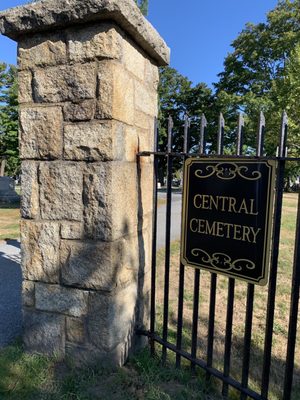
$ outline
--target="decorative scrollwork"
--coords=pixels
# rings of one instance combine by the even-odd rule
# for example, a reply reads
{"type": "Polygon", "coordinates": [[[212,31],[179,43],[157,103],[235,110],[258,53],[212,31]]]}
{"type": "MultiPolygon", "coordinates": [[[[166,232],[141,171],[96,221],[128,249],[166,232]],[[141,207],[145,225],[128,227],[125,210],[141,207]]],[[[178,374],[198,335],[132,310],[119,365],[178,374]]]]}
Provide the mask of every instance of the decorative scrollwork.
{"type": "Polygon", "coordinates": [[[233,270],[239,272],[243,271],[244,269],[248,270],[252,270],[255,268],[255,264],[253,261],[246,259],[237,259],[233,261],[231,257],[225,253],[217,252],[210,255],[202,249],[198,248],[195,248],[191,250],[192,255],[196,257],[200,257],[200,261],[204,264],[208,264],[207,266],[215,268],[215,269],[229,271],[233,270]]]}
{"type": "Polygon", "coordinates": [[[247,175],[249,168],[246,166],[239,166],[235,163],[226,162],[222,162],[215,165],[207,165],[204,172],[202,169],[196,169],[195,174],[198,178],[203,179],[208,178],[216,174],[217,177],[223,180],[230,180],[234,179],[238,175],[244,179],[252,181],[260,179],[262,175],[260,171],[253,171],[247,175]]]}

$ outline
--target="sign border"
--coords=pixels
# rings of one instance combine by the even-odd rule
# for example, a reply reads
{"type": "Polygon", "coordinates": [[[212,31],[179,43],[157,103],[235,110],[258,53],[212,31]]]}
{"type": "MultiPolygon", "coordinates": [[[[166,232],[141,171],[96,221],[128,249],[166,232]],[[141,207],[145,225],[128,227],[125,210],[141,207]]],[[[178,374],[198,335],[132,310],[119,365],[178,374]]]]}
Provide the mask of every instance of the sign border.
{"type": "Polygon", "coordinates": [[[202,159],[195,157],[190,157],[185,161],[184,166],[183,196],[182,199],[183,203],[182,207],[181,226],[181,232],[180,255],[181,263],[185,266],[204,270],[215,273],[221,274],[225,276],[245,281],[249,283],[256,284],[262,286],[266,285],[268,282],[269,268],[271,252],[272,226],[273,212],[274,206],[275,182],[277,165],[277,161],[265,159],[257,160],[246,158],[210,158],[202,159]],[[217,268],[211,268],[190,262],[186,257],[186,234],[187,212],[187,198],[189,190],[189,175],[190,167],[194,162],[201,163],[207,163],[211,162],[218,163],[245,163],[250,164],[265,163],[269,168],[268,198],[266,212],[264,247],[263,250],[263,263],[262,276],[257,279],[248,279],[237,274],[233,274],[217,268]]]}

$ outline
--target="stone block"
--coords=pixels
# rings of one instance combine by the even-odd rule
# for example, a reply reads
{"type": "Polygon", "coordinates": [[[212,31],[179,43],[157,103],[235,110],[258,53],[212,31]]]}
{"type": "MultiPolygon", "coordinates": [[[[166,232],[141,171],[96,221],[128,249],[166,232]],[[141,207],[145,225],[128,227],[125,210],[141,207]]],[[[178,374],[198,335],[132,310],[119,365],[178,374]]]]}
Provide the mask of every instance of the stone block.
{"type": "Polygon", "coordinates": [[[91,26],[85,26],[80,29],[73,29],[68,31],[68,49],[69,59],[73,62],[91,61],[95,59],[101,59],[105,58],[112,59],[119,59],[122,53],[122,36],[117,32],[116,27],[112,24],[104,23],[100,25],[96,24],[91,26]]]}
{"type": "Polygon", "coordinates": [[[75,222],[65,221],[61,224],[61,238],[64,239],[68,239],[72,240],[81,239],[84,237],[84,231],[83,224],[79,222],[75,222]]]}
{"type": "Polygon", "coordinates": [[[122,65],[111,61],[104,61],[100,63],[98,70],[98,88],[97,99],[98,97],[96,112],[96,118],[101,119],[115,119],[133,126],[134,120],[134,79],[127,73],[122,65]]]}
{"type": "Polygon", "coordinates": [[[142,83],[136,80],[135,83],[135,109],[137,110],[153,117],[157,116],[158,108],[158,101],[157,92],[153,90],[151,90],[146,86],[142,83]]]}
{"type": "Polygon", "coordinates": [[[90,294],[89,301],[89,306],[87,324],[88,333],[91,343],[98,349],[106,352],[110,352],[117,348],[119,345],[128,342],[129,338],[133,335],[135,326],[135,312],[137,300],[137,284],[134,283],[113,295],[94,292],[90,294]]]}
{"type": "Polygon", "coordinates": [[[84,320],[80,319],[81,318],[66,317],[66,337],[67,341],[74,343],[84,343],[86,338],[85,325],[84,320]]]}
{"type": "Polygon", "coordinates": [[[36,222],[28,220],[21,220],[21,231],[22,267],[24,279],[35,281],[58,283],[59,281],[59,224],[51,222],[36,222]]]}
{"type": "Polygon", "coordinates": [[[83,100],[83,101],[76,103],[66,103],[63,109],[64,119],[66,121],[78,122],[79,121],[88,121],[94,118],[96,106],[95,100],[83,100]]]}
{"type": "Polygon", "coordinates": [[[32,96],[32,75],[31,71],[19,71],[18,74],[18,100],[19,104],[27,103],[31,103],[33,101],[32,96]]]}
{"type": "Polygon", "coordinates": [[[68,286],[100,290],[109,292],[132,281],[137,278],[137,273],[139,262],[137,241],[133,239],[124,239],[114,242],[91,242],[69,241],[62,241],[60,250],[61,258],[61,270],[62,282],[68,286]]]}
{"type": "Polygon", "coordinates": [[[76,367],[82,368],[83,366],[88,367],[105,368],[106,370],[110,369],[115,370],[115,368],[123,366],[127,359],[128,351],[128,339],[126,342],[120,344],[110,352],[105,352],[107,351],[97,349],[96,347],[89,344],[84,344],[68,342],[66,344],[66,357],[70,358],[76,367]]]}
{"type": "Polygon", "coordinates": [[[79,163],[57,162],[46,162],[44,163],[40,163],[39,170],[40,192],[40,198],[41,216],[43,219],[54,220],[59,220],[82,221],[82,175],[81,166],[79,163]]]}
{"type": "Polygon", "coordinates": [[[25,279],[22,283],[22,300],[23,306],[30,307],[34,307],[35,303],[35,283],[31,281],[26,281],[25,279]]]}
{"type": "Polygon", "coordinates": [[[62,124],[63,122],[62,111],[60,107],[49,107],[45,108],[37,107],[31,107],[29,108],[22,108],[20,111],[20,155],[21,159],[54,159],[61,158],[62,154],[62,124]]]}
{"type": "Polygon", "coordinates": [[[21,209],[21,216],[24,218],[33,219],[39,217],[39,190],[38,179],[37,175],[38,163],[34,161],[22,161],[21,167],[22,183],[21,209]]]}
{"type": "Polygon", "coordinates": [[[123,162],[109,162],[101,164],[87,166],[84,173],[83,191],[84,209],[84,218],[85,234],[92,239],[98,239],[108,241],[112,241],[127,235],[132,232],[136,232],[138,212],[137,168],[135,163],[123,162]]]}
{"type": "MultiPolygon", "coordinates": [[[[153,126],[154,122],[154,117],[152,116],[150,116],[138,110],[135,111],[134,120],[134,124],[136,127],[145,131],[147,131],[147,134],[150,138],[149,132],[153,133],[152,136],[153,138],[154,136],[154,128],[151,130],[150,128],[153,126]]],[[[149,148],[146,150],[149,151],[149,148]]]]}
{"type": "Polygon", "coordinates": [[[146,59],[145,62],[145,82],[152,90],[157,91],[158,86],[159,82],[159,70],[157,66],[158,65],[153,64],[149,59],[146,59]]]}
{"type": "Polygon", "coordinates": [[[133,42],[126,38],[123,43],[123,60],[122,60],[126,69],[134,75],[134,76],[142,81],[144,80],[145,68],[145,57],[133,42]]]}
{"type": "Polygon", "coordinates": [[[62,34],[54,33],[48,34],[37,34],[24,38],[19,42],[18,51],[18,65],[21,70],[30,69],[37,66],[40,67],[51,66],[66,63],[67,59],[66,43],[62,34]]]}
{"type": "Polygon", "coordinates": [[[153,177],[153,163],[140,163],[138,171],[139,203],[139,215],[141,219],[150,212],[152,211],[153,203],[153,179],[148,179],[153,177]]]}
{"type": "Polygon", "coordinates": [[[68,160],[105,161],[122,160],[135,161],[137,150],[137,136],[134,128],[127,126],[115,121],[105,120],[107,121],[94,121],[89,123],[71,124],[65,125],[64,130],[64,158],[68,160]]]}
{"type": "Polygon", "coordinates": [[[25,348],[28,351],[32,353],[40,353],[51,356],[63,358],[65,351],[65,317],[61,315],[37,312],[32,310],[25,309],[23,312],[23,317],[24,333],[23,337],[25,348]]]}
{"type": "Polygon", "coordinates": [[[71,288],[67,288],[57,285],[52,285],[40,283],[36,283],[35,294],[35,305],[37,310],[52,312],[69,315],[69,316],[80,317],[86,314],[87,312],[88,292],[82,290],[71,288]]]}
{"type": "Polygon", "coordinates": [[[33,78],[34,100],[38,103],[54,103],[68,101],[76,102],[82,100],[95,98],[96,88],[96,72],[94,63],[88,64],[78,64],[69,66],[61,66],[46,68],[48,69],[35,70],[33,78]]]}

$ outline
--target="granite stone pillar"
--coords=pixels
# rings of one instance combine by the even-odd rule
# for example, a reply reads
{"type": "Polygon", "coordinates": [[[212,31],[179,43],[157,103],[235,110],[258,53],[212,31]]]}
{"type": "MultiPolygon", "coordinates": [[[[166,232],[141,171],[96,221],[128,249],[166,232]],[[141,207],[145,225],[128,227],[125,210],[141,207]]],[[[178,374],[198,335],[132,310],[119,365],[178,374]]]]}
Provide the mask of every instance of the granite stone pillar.
{"type": "Polygon", "coordinates": [[[21,230],[23,285],[24,342],[28,351],[68,356],[76,361],[90,363],[101,360],[106,365],[121,365],[137,344],[135,328],[148,326],[149,306],[152,192],[152,158],[137,159],[137,151],[153,149],[153,127],[157,109],[158,66],[168,64],[169,50],[158,34],[142,15],[133,0],[43,0],[0,13],[0,32],[18,42],[20,122],[20,151],[22,162],[22,215],[21,230]]]}

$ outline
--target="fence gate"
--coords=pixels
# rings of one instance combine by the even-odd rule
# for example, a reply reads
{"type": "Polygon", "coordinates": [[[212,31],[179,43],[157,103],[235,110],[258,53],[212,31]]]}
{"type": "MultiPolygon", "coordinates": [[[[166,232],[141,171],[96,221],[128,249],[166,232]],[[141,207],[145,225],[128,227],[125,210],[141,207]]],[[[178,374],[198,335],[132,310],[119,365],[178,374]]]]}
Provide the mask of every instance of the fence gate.
{"type": "Polygon", "coordinates": [[[189,118],[185,116],[183,152],[176,152],[173,143],[173,122],[169,117],[167,150],[163,152],[158,151],[158,126],[155,127],[155,151],[138,153],[140,157],[154,156],[154,194],[150,331],[138,332],[149,337],[152,355],[160,350],[163,364],[174,355],[176,366],[180,367],[182,363],[189,363],[193,371],[200,367],[207,379],[216,378],[221,382],[223,399],[231,398],[231,392],[236,392],[241,399],[300,399],[299,361],[295,363],[295,350],[297,346],[297,325],[300,271],[300,203],[296,194],[284,195],[285,170],[299,165],[300,158],[287,157],[287,115],[283,113],[277,152],[275,157],[264,157],[265,121],[261,112],[256,143],[256,153],[253,157],[242,155],[244,135],[244,124],[241,115],[238,120],[235,155],[224,155],[224,119],[220,114],[217,139],[217,151],[211,155],[206,145],[206,119],[202,115],[197,152],[188,148],[190,127],[189,118]],[[178,243],[171,243],[172,180],[174,163],[186,166],[183,175],[185,196],[192,196],[194,204],[188,209],[190,200],[183,199],[182,244],[180,259],[178,243]],[[161,159],[166,159],[166,190],[165,237],[165,249],[157,251],[158,191],[158,165],[161,159]],[[193,213],[196,209],[217,210],[231,212],[232,218],[226,221],[219,212],[221,221],[215,222],[197,218],[193,213]],[[235,196],[222,196],[223,188],[238,174],[246,176],[250,186],[243,187],[241,179],[231,183],[235,196]],[[205,183],[203,177],[219,175],[223,176],[218,193],[213,182],[205,183]],[[198,193],[189,175],[192,170],[200,178],[196,186],[201,189],[198,193]],[[256,173],[266,176],[261,187],[254,182],[256,173]],[[225,242],[230,244],[231,256],[219,249],[225,242]],[[205,241],[205,250],[196,247],[202,246],[203,233],[210,233],[211,239],[205,241]],[[262,271],[255,273],[254,260],[260,264],[262,271]],[[251,165],[261,165],[258,173],[251,165]],[[250,254],[253,243],[258,245],[250,254]],[[250,221],[255,221],[256,226],[249,226],[250,221]],[[247,277],[240,271],[245,268],[247,277]],[[276,179],[271,175],[276,169],[276,179]],[[255,215],[264,215],[262,220],[255,215]],[[270,272],[266,269],[270,263],[270,272]],[[262,242],[258,243],[260,234],[262,242]],[[272,181],[276,182],[272,189],[272,181]]]}

